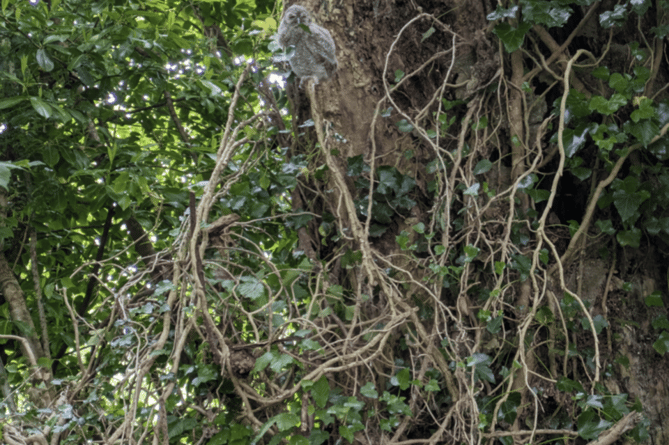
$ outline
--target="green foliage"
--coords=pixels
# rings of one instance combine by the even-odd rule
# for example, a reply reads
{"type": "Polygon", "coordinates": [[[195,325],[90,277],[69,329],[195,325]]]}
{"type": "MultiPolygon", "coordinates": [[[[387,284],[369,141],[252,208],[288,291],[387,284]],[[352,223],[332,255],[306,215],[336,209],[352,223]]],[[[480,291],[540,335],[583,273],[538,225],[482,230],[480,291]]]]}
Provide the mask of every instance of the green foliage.
{"type": "MultiPolygon", "coordinates": [[[[395,167],[381,166],[376,169],[377,178],[375,177],[371,211],[372,222],[377,223],[372,227],[374,236],[380,236],[385,232],[386,226],[390,224],[397,215],[405,215],[416,203],[410,196],[416,184],[415,180],[409,176],[400,173],[395,167]]],[[[348,159],[347,175],[356,177],[356,187],[359,192],[359,198],[355,200],[356,208],[360,217],[364,219],[368,218],[369,198],[369,191],[370,182],[364,174],[370,171],[370,167],[363,161],[361,155],[348,159]]]]}
{"type": "MultiPolygon", "coordinates": [[[[498,432],[517,422],[534,428],[531,397],[545,396],[561,407],[541,428],[569,429],[590,441],[638,406],[585,378],[593,376],[602,351],[590,339],[618,327],[569,291],[556,298],[556,266],[565,248],[554,242],[584,232],[598,242],[608,237],[624,249],[638,248],[650,239],[669,242],[669,143],[663,132],[669,121],[669,103],[645,88],[660,77],[652,71],[651,45],[628,42],[630,59],[623,68],[574,60],[573,72],[589,80],[590,93],[572,83],[563,109],[561,82],[533,78],[534,48],[536,25],[560,36],[575,15],[594,5],[594,0],[518,0],[487,15],[506,53],[522,57],[522,85],[508,85],[508,59],[496,61],[497,47],[491,44],[489,79],[467,79],[467,96],[457,94],[450,77],[414,120],[395,109],[422,101],[401,89],[417,80],[430,86],[403,57],[404,69],[389,69],[393,100],[382,104],[375,123],[411,146],[403,151],[378,146],[373,163],[317,114],[302,122],[287,109],[312,95],[296,86],[294,98],[268,80],[277,43],[269,41],[277,26],[276,3],[264,0],[188,4],[151,0],[140,3],[60,1],[32,3],[4,0],[0,20],[0,188],[11,204],[3,207],[0,243],[31,309],[37,307],[35,287],[42,291],[51,354],[37,357],[37,364],[54,372],[52,381],[41,382],[55,393],[67,388],[78,402],[57,408],[62,443],[101,440],[96,436],[125,430],[140,442],[142,433],[170,443],[247,444],[291,444],[356,443],[368,427],[376,434],[436,442],[427,424],[461,403],[457,426],[475,443],[495,425],[498,432]],[[574,182],[600,181],[615,172],[596,201],[595,234],[581,217],[546,224],[563,171],[555,171],[558,158],[574,182]],[[525,114],[527,133],[542,131],[538,142],[516,135],[499,101],[520,92],[525,111],[535,101],[552,107],[542,126],[525,114]],[[517,386],[530,356],[556,385],[549,395],[517,386]],[[337,170],[326,159],[350,152],[345,164],[346,187],[335,181],[337,170]],[[353,229],[365,225],[369,240],[353,229]],[[528,171],[540,153],[542,165],[528,171]]],[[[8,385],[21,389],[37,374],[13,338],[0,340],[8,385]]],[[[669,327],[660,290],[643,297],[657,340],[651,345],[660,356],[669,351],[669,327]]],[[[626,26],[649,12],[650,2],[631,1],[598,13],[599,30],[626,26]]],[[[35,397],[22,393],[16,413],[0,404],[0,418],[40,425],[44,411],[35,397]]],[[[44,333],[24,320],[14,320],[8,303],[0,304],[0,334],[41,337],[44,333]]],[[[422,48],[446,41],[436,19],[417,30],[422,48]]],[[[462,75],[433,59],[430,75],[462,75]]],[[[634,440],[647,440],[649,422],[644,421],[629,434],[634,440]]],[[[629,358],[622,356],[607,371],[630,366],[629,358]]],[[[669,29],[660,22],[651,32],[663,39],[669,29]]],[[[481,39],[476,50],[483,56],[487,40],[481,39]]]]}

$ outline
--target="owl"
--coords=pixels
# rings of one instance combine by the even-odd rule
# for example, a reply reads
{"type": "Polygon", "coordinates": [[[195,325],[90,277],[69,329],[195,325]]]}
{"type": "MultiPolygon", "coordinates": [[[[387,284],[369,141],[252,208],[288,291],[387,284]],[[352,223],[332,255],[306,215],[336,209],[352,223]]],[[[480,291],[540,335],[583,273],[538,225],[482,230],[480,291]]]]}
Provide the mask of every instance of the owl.
{"type": "Polygon", "coordinates": [[[292,71],[301,79],[300,84],[307,78],[314,78],[316,82],[329,77],[333,74],[337,67],[334,42],[328,30],[312,22],[309,11],[304,7],[297,5],[293,5],[286,10],[279,27],[277,38],[279,44],[286,52],[291,46],[295,49],[288,57],[292,71]],[[309,31],[304,30],[300,25],[308,27],[309,31]]]}

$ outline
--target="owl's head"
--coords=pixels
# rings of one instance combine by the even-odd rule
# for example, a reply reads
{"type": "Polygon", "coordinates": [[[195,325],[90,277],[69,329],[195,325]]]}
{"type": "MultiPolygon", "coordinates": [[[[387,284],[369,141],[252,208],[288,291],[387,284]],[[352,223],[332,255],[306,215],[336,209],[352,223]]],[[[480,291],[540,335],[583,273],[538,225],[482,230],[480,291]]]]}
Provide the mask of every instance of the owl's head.
{"type": "Polygon", "coordinates": [[[297,5],[293,5],[286,10],[284,20],[290,25],[295,26],[301,24],[308,26],[311,22],[311,18],[309,13],[307,9],[301,6],[297,5]]]}

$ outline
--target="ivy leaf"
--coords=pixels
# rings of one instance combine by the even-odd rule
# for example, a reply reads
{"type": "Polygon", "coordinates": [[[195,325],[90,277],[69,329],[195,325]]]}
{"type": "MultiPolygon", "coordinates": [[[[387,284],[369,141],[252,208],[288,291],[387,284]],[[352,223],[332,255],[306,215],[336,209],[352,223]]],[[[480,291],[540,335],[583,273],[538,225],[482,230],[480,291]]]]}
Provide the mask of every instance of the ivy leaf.
{"type": "Polygon", "coordinates": [[[617,394],[615,395],[611,395],[604,398],[604,412],[608,415],[614,418],[620,418],[628,414],[630,410],[626,405],[626,403],[628,396],[627,394],[617,394]]]}
{"type": "Polygon", "coordinates": [[[659,39],[664,39],[669,33],[669,24],[665,24],[660,26],[651,28],[651,32],[655,34],[659,39]]]}
{"type": "Polygon", "coordinates": [[[322,376],[311,388],[311,394],[317,406],[324,409],[330,394],[330,389],[328,381],[326,377],[322,376]]]}
{"type": "Polygon", "coordinates": [[[623,221],[632,225],[639,216],[637,211],[641,204],[650,197],[650,192],[646,190],[637,190],[639,186],[639,179],[631,175],[621,181],[616,181],[614,185],[615,190],[613,194],[613,201],[623,221]]]}
{"type": "Polygon", "coordinates": [[[644,98],[640,100],[639,108],[633,111],[630,116],[632,120],[636,123],[643,119],[649,119],[655,117],[656,113],[653,105],[653,101],[647,98],[644,98]]]}
{"type": "Polygon", "coordinates": [[[378,397],[378,393],[375,388],[374,384],[370,382],[367,382],[361,389],[360,391],[362,395],[368,398],[377,399],[378,397]]]}
{"type": "Polygon", "coordinates": [[[608,80],[610,76],[610,72],[607,66],[599,66],[591,72],[592,75],[597,78],[606,81],[608,80]]]}
{"type": "Polygon", "coordinates": [[[284,367],[294,362],[294,358],[287,354],[282,354],[277,357],[271,362],[270,367],[273,371],[277,373],[281,371],[284,367]]]}
{"type": "Polygon", "coordinates": [[[493,334],[500,332],[503,320],[503,316],[498,316],[496,317],[495,317],[487,323],[486,328],[487,331],[493,334]]]}
{"type": "Polygon", "coordinates": [[[411,132],[414,128],[412,124],[407,121],[406,119],[402,119],[396,124],[399,130],[406,133],[411,132]]]}
{"type": "Polygon", "coordinates": [[[507,399],[500,406],[498,414],[498,419],[502,420],[510,424],[514,422],[517,416],[517,410],[520,405],[521,399],[520,393],[516,392],[512,392],[507,399]]]}
{"type": "Polygon", "coordinates": [[[468,263],[472,262],[478,255],[480,251],[480,249],[472,245],[466,245],[464,248],[464,252],[466,257],[465,262],[468,263]]]}
{"type": "Polygon", "coordinates": [[[474,367],[475,376],[479,379],[483,379],[491,383],[495,383],[494,375],[492,371],[488,366],[492,363],[492,359],[486,354],[480,353],[476,353],[471,356],[467,358],[467,367],[474,367]]]}
{"type": "Polygon", "coordinates": [[[578,417],[577,424],[577,431],[582,438],[586,440],[595,440],[601,433],[612,425],[612,423],[599,418],[599,416],[592,410],[586,410],[578,417]]]}
{"type": "Polygon", "coordinates": [[[507,52],[511,53],[517,50],[523,43],[525,34],[528,32],[532,25],[528,22],[523,22],[516,28],[514,28],[509,24],[505,22],[497,24],[493,31],[500,39],[502,41],[507,52]]]}
{"type": "Polygon", "coordinates": [[[580,392],[585,392],[580,382],[572,380],[568,378],[564,377],[559,377],[556,386],[559,391],[572,393],[571,392],[575,391],[580,392]]]}
{"type": "Polygon", "coordinates": [[[274,417],[276,424],[280,431],[285,431],[300,424],[300,417],[296,414],[284,412],[274,417]]]}
{"type": "Polygon", "coordinates": [[[537,182],[538,178],[535,174],[531,174],[524,177],[524,178],[519,181],[517,188],[522,191],[524,191],[529,188],[533,186],[533,184],[537,182]]]}
{"type": "MultiPolygon", "coordinates": [[[[608,327],[608,323],[605,318],[601,315],[597,315],[592,317],[595,330],[596,334],[600,334],[604,328],[608,327]]],[[[582,317],[581,322],[583,329],[590,331],[591,329],[590,323],[587,317],[582,317]]]]}
{"type": "Polygon", "coordinates": [[[495,12],[491,13],[487,16],[487,20],[492,21],[501,19],[505,18],[516,19],[519,7],[515,5],[508,9],[501,8],[499,3],[495,12]]]}
{"type": "Polygon", "coordinates": [[[581,406],[584,407],[590,407],[599,409],[603,409],[604,408],[603,401],[603,397],[600,395],[590,395],[586,397],[581,406]]]}
{"type": "Polygon", "coordinates": [[[241,279],[242,283],[239,285],[238,290],[240,294],[244,296],[253,300],[260,298],[264,295],[264,288],[261,282],[257,278],[253,277],[242,277],[241,279]]]}
{"type": "Polygon", "coordinates": [[[561,27],[567,22],[573,11],[567,6],[560,6],[555,4],[554,2],[542,0],[523,0],[522,3],[523,7],[522,10],[523,16],[527,21],[545,25],[550,28],[553,27],[561,27]]]}
{"type": "Polygon", "coordinates": [[[632,229],[618,232],[616,236],[617,240],[621,246],[629,246],[634,248],[638,248],[640,246],[641,232],[640,228],[633,227],[632,229]]]}
{"type": "Polygon", "coordinates": [[[531,265],[531,260],[527,257],[520,254],[515,254],[511,256],[513,260],[511,263],[511,268],[518,271],[520,274],[520,278],[522,282],[526,281],[529,277],[529,273],[531,265]]]}
{"type": "Polygon", "coordinates": [[[669,319],[667,319],[667,316],[663,315],[659,315],[658,317],[653,320],[652,325],[654,329],[669,329],[669,319]]]}
{"type": "Polygon", "coordinates": [[[619,93],[614,93],[608,100],[601,96],[593,96],[589,104],[589,108],[598,112],[605,115],[610,115],[616,112],[619,108],[627,104],[627,99],[623,95],[619,93]]]}
{"type": "Polygon", "coordinates": [[[475,183],[470,186],[470,187],[466,189],[463,193],[466,196],[472,196],[474,197],[478,196],[478,192],[480,188],[480,184],[479,183],[475,183]]]}
{"type": "Polygon", "coordinates": [[[651,2],[650,2],[646,0],[631,0],[630,3],[633,13],[634,11],[637,15],[642,16],[646,13],[649,7],[651,2]]]}
{"type": "Polygon", "coordinates": [[[626,77],[619,73],[613,73],[609,79],[609,86],[617,91],[617,92],[622,94],[626,92],[629,86],[629,75],[626,75],[626,77]]]}
{"type": "Polygon", "coordinates": [[[653,343],[653,347],[659,355],[664,355],[669,349],[669,332],[663,331],[658,338],[658,340],[653,343]]]}
{"type": "Polygon", "coordinates": [[[168,433],[168,437],[171,439],[180,436],[186,432],[193,430],[199,423],[196,419],[192,418],[184,418],[186,419],[181,419],[174,423],[169,426],[168,433]]]}
{"type": "Polygon", "coordinates": [[[600,230],[603,233],[607,235],[612,235],[616,233],[615,227],[614,229],[611,220],[598,220],[595,224],[600,230]]]}
{"type": "Polygon", "coordinates": [[[309,445],[321,445],[329,440],[330,436],[329,432],[320,430],[313,429],[309,437],[309,445]]]}
{"type": "Polygon", "coordinates": [[[664,305],[662,298],[662,293],[659,291],[654,291],[649,295],[645,297],[645,302],[646,306],[651,307],[663,307],[664,305]]]}
{"type": "Polygon", "coordinates": [[[397,171],[392,167],[380,167],[378,171],[379,183],[375,192],[386,195],[397,189],[397,171]]]}
{"type": "Polygon", "coordinates": [[[574,129],[566,128],[563,133],[563,144],[566,156],[570,158],[579,150],[584,147],[588,133],[593,129],[593,125],[581,125],[574,129]]]}
{"type": "Polygon", "coordinates": [[[363,159],[363,155],[358,155],[356,156],[350,157],[347,159],[348,165],[347,172],[347,176],[358,176],[365,172],[370,172],[370,167],[365,163],[363,159]]]}
{"type": "Polygon", "coordinates": [[[268,351],[258,358],[256,360],[253,372],[259,372],[263,370],[271,363],[275,356],[275,355],[272,351],[268,351]]]}
{"type": "Polygon", "coordinates": [[[600,24],[605,30],[614,26],[620,26],[624,24],[627,19],[626,3],[619,5],[615,5],[613,11],[607,11],[601,14],[599,18],[600,24]]]}
{"type": "Polygon", "coordinates": [[[401,390],[406,390],[410,385],[410,372],[408,368],[404,368],[398,372],[395,376],[391,377],[390,383],[394,386],[399,386],[401,390]]]}
{"type": "Polygon", "coordinates": [[[475,175],[482,174],[487,172],[492,168],[493,164],[492,162],[486,159],[479,161],[476,165],[473,170],[473,174],[475,175]]]}

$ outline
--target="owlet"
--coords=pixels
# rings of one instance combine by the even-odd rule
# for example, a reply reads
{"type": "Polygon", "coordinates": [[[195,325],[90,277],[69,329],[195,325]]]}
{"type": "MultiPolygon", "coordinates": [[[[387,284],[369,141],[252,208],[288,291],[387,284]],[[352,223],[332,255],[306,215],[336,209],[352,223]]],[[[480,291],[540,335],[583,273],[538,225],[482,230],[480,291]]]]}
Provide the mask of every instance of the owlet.
{"type": "Polygon", "coordinates": [[[277,38],[279,45],[286,51],[293,45],[294,50],[288,59],[293,72],[303,81],[311,76],[316,81],[330,77],[337,68],[334,42],[328,30],[312,22],[309,11],[304,7],[297,5],[293,5],[286,10],[279,27],[277,38]],[[303,29],[300,25],[308,27],[309,31],[303,29]]]}

